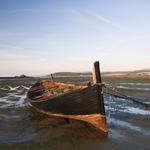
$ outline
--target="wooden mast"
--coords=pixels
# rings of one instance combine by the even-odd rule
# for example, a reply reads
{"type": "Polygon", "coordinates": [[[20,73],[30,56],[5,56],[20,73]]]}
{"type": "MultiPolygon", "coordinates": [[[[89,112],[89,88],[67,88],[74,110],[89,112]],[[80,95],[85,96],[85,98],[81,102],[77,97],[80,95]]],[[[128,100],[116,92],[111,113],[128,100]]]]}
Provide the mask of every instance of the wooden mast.
{"type": "Polygon", "coordinates": [[[103,96],[102,89],[102,85],[99,85],[102,83],[100,70],[99,61],[97,61],[94,63],[93,74],[93,84],[97,84],[98,86],[98,93],[97,93],[100,100],[100,104],[101,114],[105,115],[104,101],[103,96]]]}
{"type": "Polygon", "coordinates": [[[93,74],[93,82],[94,84],[101,83],[102,82],[101,77],[99,63],[99,61],[97,61],[94,63],[93,74]]]}

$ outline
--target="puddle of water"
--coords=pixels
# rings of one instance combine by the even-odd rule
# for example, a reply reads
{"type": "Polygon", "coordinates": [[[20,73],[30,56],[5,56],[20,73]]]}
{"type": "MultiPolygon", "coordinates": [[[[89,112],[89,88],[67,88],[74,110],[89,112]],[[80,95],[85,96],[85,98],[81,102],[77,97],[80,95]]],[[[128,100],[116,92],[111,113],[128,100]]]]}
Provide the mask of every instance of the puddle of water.
{"type": "Polygon", "coordinates": [[[26,134],[18,135],[14,135],[0,136],[0,142],[4,142],[7,143],[5,142],[10,143],[18,143],[28,141],[30,141],[36,137],[38,135],[35,133],[31,133],[33,134],[26,134]]]}
{"type": "Polygon", "coordinates": [[[10,94],[12,95],[10,96],[9,96],[1,98],[0,99],[0,108],[5,108],[14,107],[15,108],[28,106],[29,104],[26,100],[25,102],[26,94],[22,95],[17,96],[19,95],[10,94]],[[10,97],[13,96],[13,100],[12,101],[12,97],[10,97]]]}
{"type": "MultiPolygon", "coordinates": [[[[123,99],[119,98],[118,97],[116,102],[114,101],[109,101],[108,99],[106,103],[105,101],[106,106],[105,107],[106,110],[111,111],[111,113],[119,113],[117,112],[128,113],[138,115],[150,115],[150,110],[146,110],[138,107],[139,106],[135,107],[133,104],[129,104],[132,102],[127,102],[123,99]],[[120,104],[119,102],[120,100],[120,104]]],[[[114,99],[113,97],[112,99],[114,99]]]]}
{"type": "Polygon", "coordinates": [[[126,112],[134,114],[145,115],[150,115],[150,111],[148,110],[141,109],[139,108],[131,107],[127,106],[124,111],[123,109],[123,112],[126,112]]]}
{"type": "Polygon", "coordinates": [[[126,85],[130,85],[139,86],[137,85],[144,86],[150,86],[150,83],[121,83],[119,84],[126,85]]]}
{"type": "Polygon", "coordinates": [[[138,126],[132,125],[131,123],[123,121],[118,119],[112,118],[110,118],[109,121],[110,127],[112,125],[121,126],[131,130],[136,131],[147,136],[150,136],[150,131],[148,131],[138,126]]]}
{"type": "Polygon", "coordinates": [[[137,90],[146,91],[150,91],[150,88],[139,88],[135,87],[137,88],[133,87],[123,86],[115,86],[118,88],[131,90],[137,90]]]}

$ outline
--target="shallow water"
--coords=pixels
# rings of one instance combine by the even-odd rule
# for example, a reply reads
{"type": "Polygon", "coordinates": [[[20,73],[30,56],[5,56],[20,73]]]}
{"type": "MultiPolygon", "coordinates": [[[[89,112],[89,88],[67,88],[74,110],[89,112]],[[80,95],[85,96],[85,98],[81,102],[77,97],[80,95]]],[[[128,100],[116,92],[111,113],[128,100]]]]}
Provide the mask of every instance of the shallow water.
{"type": "MultiPolygon", "coordinates": [[[[107,115],[107,121],[109,125],[109,134],[107,138],[101,135],[92,127],[82,122],[72,120],[68,123],[63,119],[50,118],[35,111],[29,103],[25,101],[27,91],[30,87],[35,81],[27,80],[17,81],[9,80],[5,82],[0,80],[0,149],[11,149],[16,150],[20,149],[24,150],[28,149],[45,150],[49,149],[53,150],[72,150],[76,149],[81,150],[97,150],[101,149],[108,150],[124,150],[128,149],[139,150],[149,150],[150,144],[150,110],[145,108],[130,101],[119,98],[115,98],[109,95],[104,95],[106,113],[107,115]]],[[[142,83],[138,82],[136,83],[126,82],[122,83],[118,82],[117,84],[115,81],[114,86],[123,86],[127,88],[123,89],[132,88],[132,95],[137,96],[137,88],[143,88],[138,90],[138,94],[143,98],[143,101],[149,103],[149,95],[142,92],[145,88],[150,90],[150,83],[142,83]]]]}

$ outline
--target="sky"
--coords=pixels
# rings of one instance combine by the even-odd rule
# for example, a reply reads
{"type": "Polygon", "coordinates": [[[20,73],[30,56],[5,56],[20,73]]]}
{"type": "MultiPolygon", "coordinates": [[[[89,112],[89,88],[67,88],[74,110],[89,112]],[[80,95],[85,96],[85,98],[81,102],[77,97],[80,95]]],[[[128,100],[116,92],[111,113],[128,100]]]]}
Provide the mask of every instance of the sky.
{"type": "Polygon", "coordinates": [[[150,69],[150,0],[0,0],[0,76],[11,76],[23,74],[30,75],[42,75],[56,72],[67,71],[78,72],[91,71],[94,61],[100,61],[101,71],[124,71],[144,69],[150,69]]]}

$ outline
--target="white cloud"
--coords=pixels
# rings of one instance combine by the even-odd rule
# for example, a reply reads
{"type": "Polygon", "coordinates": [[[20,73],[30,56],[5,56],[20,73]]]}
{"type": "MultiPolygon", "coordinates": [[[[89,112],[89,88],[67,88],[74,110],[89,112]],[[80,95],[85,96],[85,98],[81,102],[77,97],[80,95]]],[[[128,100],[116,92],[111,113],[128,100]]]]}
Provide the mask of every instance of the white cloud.
{"type": "Polygon", "coordinates": [[[45,58],[40,58],[41,63],[42,62],[46,62],[48,60],[45,58]]]}
{"type": "Polygon", "coordinates": [[[1,68],[0,72],[0,76],[7,76],[11,75],[12,76],[22,74],[32,75],[47,74],[50,72],[54,72],[53,71],[55,68],[54,64],[50,63],[49,61],[46,57],[37,55],[32,53],[33,54],[26,52],[30,50],[23,48],[10,45],[0,45],[0,68],[1,68]]]}
{"type": "Polygon", "coordinates": [[[0,62],[3,63],[7,63],[5,62],[10,63],[15,62],[19,61],[17,62],[22,61],[26,60],[30,57],[26,55],[16,54],[10,53],[12,54],[6,53],[0,53],[0,62]]]}
{"type": "Polygon", "coordinates": [[[16,36],[20,36],[24,34],[21,33],[9,32],[10,31],[3,32],[5,31],[0,31],[0,38],[9,37],[16,36]]]}
{"type": "Polygon", "coordinates": [[[6,44],[0,44],[0,54],[18,54],[19,56],[19,54],[23,55],[28,53],[34,50],[31,49],[23,48],[24,47],[19,47],[14,45],[6,44]]]}
{"type": "Polygon", "coordinates": [[[85,28],[90,28],[98,30],[102,29],[100,27],[100,26],[103,22],[104,23],[110,26],[111,27],[118,28],[116,29],[121,29],[121,28],[118,24],[111,20],[101,15],[94,12],[88,11],[84,11],[84,12],[74,9],[69,9],[67,13],[71,16],[70,17],[69,19],[74,22],[79,23],[79,24],[84,26],[84,28],[87,27],[85,28]]]}
{"type": "Polygon", "coordinates": [[[109,19],[105,17],[95,13],[91,14],[97,19],[100,21],[112,26],[120,29],[121,27],[120,26],[109,19]]]}

